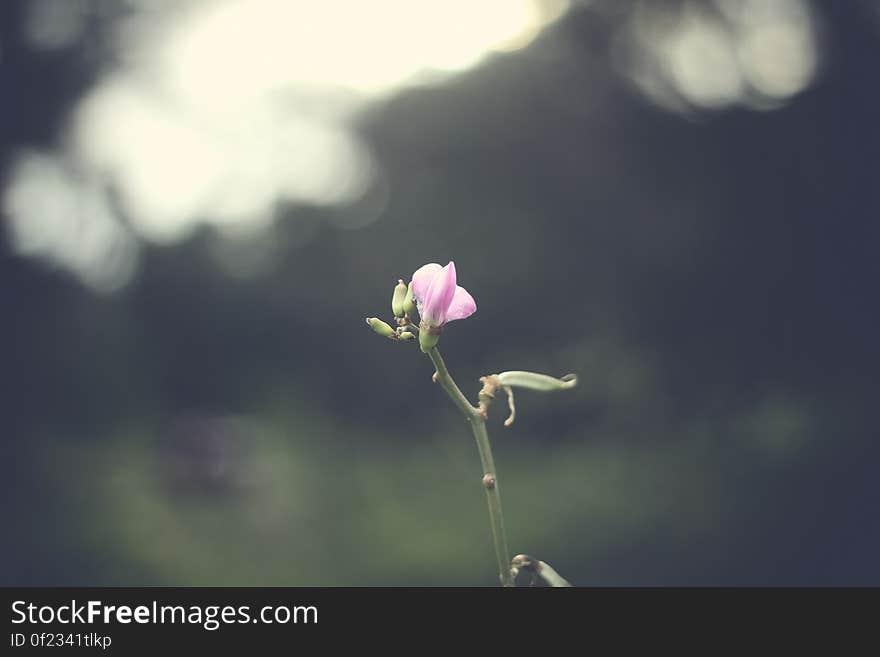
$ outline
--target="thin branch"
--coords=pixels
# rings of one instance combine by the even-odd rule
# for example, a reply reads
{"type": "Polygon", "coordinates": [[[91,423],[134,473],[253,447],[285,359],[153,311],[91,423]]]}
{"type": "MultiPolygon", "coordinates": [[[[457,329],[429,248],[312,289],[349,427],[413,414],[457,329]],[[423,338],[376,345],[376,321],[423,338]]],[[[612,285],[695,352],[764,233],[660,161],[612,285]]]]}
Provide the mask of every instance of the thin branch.
{"type": "Polygon", "coordinates": [[[540,577],[551,587],[571,587],[572,585],[547,563],[530,556],[521,554],[514,557],[511,561],[510,567],[511,575],[514,578],[522,571],[528,572],[540,577]]]}
{"type": "Polygon", "coordinates": [[[469,423],[476,441],[484,474],[482,480],[486,493],[494,544],[499,570],[499,577],[503,587],[514,587],[513,577],[511,573],[502,509],[498,479],[493,456],[485,424],[485,413],[479,408],[472,405],[463,394],[451,376],[437,348],[433,347],[427,353],[436,370],[434,380],[441,386],[469,423]]]}

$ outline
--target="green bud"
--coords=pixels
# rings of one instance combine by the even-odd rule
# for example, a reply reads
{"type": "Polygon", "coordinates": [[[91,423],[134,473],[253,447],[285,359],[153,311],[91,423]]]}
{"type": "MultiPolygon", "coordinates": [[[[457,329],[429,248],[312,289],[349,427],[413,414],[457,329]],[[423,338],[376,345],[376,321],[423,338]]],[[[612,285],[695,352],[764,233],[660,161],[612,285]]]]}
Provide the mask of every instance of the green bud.
{"type": "Polygon", "coordinates": [[[374,332],[384,337],[391,338],[395,336],[395,331],[391,326],[378,318],[373,317],[371,318],[366,318],[367,325],[371,327],[374,332]]]}
{"type": "Polygon", "coordinates": [[[427,353],[432,348],[436,346],[440,338],[440,332],[432,332],[429,328],[424,327],[420,329],[419,335],[419,339],[421,351],[427,353]]]}
{"type": "Polygon", "coordinates": [[[577,386],[577,379],[576,375],[570,374],[560,378],[555,378],[547,375],[524,371],[510,371],[508,372],[503,372],[497,375],[502,386],[513,387],[517,387],[540,391],[552,391],[571,388],[577,386]]]}
{"type": "Polygon", "coordinates": [[[415,338],[415,335],[411,332],[407,331],[406,331],[399,333],[398,338],[401,340],[411,340],[415,338]]]}
{"type": "Polygon", "coordinates": [[[407,287],[403,280],[399,280],[397,285],[395,286],[392,299],[392,310],[395,317],[404,317],[404,300],[407,294],[407,287]]]}
{"type": "Polygon", "coordinates": [[[412,317],[416,313],[417,307],[413,295],[413,286],[411,281],[407,288],[406,293],[403,304],[403,311],[412,317]]]}

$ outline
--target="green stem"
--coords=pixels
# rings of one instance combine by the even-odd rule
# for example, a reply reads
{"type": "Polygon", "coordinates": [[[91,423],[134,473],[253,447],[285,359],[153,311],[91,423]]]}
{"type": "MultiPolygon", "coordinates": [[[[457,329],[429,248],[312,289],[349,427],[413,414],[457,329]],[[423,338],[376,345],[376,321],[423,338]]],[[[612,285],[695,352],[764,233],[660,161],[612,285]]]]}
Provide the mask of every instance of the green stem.
{"type": "Polygon", "coordinates": [[[510,563],[504,526],[500,493],[497,474],[483,414],[467,400],[452,378],[437,348],[433,347],[427,353],[436,369],[436,380],[463,414],[470,425],[476,441],[484,473],[483,484],[486,492],[493,537],[501,584],[505,587],[513,587],[514,583],[510,570],[510,563]]]}

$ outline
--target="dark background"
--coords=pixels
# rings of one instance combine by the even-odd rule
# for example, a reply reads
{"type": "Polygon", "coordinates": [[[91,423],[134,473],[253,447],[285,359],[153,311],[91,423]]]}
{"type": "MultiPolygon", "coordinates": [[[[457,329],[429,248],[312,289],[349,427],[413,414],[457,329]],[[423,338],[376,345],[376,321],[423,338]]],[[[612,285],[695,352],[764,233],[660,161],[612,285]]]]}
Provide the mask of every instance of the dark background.
{"type": "MultiPolygon", "coordinates": [[[[351,123],[381,169],[382,209],[367,225],[346,227],[338,208],[283,202],[264,231],[233,239],[205,224],[176,243],[139,242],[138,271],[112,292],[92,289],[63,267],[21,253],[6,230],[0,238],[2,521],[0,583],[11,585],[494,585],[496,576],[477,453],[466,426],[430,379],[432,366],[416,347],[383,341],[363,326],[365,315],[388,316],[392,285],[426,262],[456,261],[460,281],[477,299],[478,313],[449,327],[440,345],[464,392],[475,396],[478,376],[508,369],[580,374],[580,387],[551,395],[519,394],[517,424],[504,429],[502,409],[494,408],[489,424],[501,480],[511,549],[544,558],[577,585],[791,585],[880,584],[877,455],[880,144],[877,66],[880,56],[880,13],[875,2],[800,3],[811,15],[817,71],[798,92],[770,99],[744,93],[725,102],[701,102],[665,81],[667,103],[644,93],[619,64],[620,40],[632,15],[644,2],[609,1],[575,5],[522,50],[496,55],[440,84],[406,87],[370,102],[351,123]],[[228,252],[254,253],[261,266],[233,276],[221,262],[228,252]]],[[[97,2],[80,40],[57,50],[36,49],[22,35],[28,2],[1,3],[2,161],[5,181],[21,148],[58,149],[67,112],[112,63],[99,55],[101,40],[129,5],[97,2]]],[[[661,3],[670,16],[697,5],[729,29],[717,3],[661,3]]]]}

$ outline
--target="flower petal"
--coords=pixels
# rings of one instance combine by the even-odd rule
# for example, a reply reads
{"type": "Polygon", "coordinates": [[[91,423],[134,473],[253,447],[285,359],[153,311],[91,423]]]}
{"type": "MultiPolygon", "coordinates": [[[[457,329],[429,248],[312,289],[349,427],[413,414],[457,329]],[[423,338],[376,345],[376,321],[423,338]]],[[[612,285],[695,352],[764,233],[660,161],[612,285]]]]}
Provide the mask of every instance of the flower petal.
{"type": "Polygon", "coordinates": [[[444,267],[436,263],[429,263],[419,268],[412,276],[413,294],[420,304],[424,302],[427,293],[433,280],[444,267]]]}
{"type": "Polygon", "coordinates": [[[446,321],[447,311],[452,301],[456,288],[456,272],[454,262],[450,261],[432,280],[423,300],[423,306],[420,310],[420,318],[428,324],[435,326],[442,326],[446,321]]]}
{"type": "Polygon", "coordinates": [[[473,314],[476,310],[476,304],[473,298],[467,290],[460,286],[456,286],[455,292],[446,314],[446,322],[466,318],[473,314]]]}

